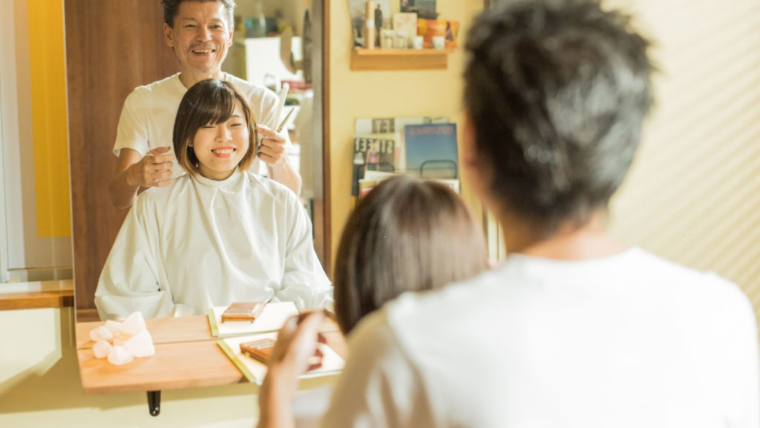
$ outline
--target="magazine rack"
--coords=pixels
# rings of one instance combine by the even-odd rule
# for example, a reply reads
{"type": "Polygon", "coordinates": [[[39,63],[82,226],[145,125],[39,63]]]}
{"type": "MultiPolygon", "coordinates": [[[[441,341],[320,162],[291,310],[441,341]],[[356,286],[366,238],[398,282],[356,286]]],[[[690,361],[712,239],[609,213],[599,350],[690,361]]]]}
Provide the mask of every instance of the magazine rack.
{"type": "Polygon", "coordinates": [[[457,163],[451,160],[429,160],[424,162],[423,162],[419,169],[420,177],[424,179],[429,178],[435,178],[458,179],[458,167],[457,163]],[[450,177],[442,177],[426,176],[424,172],[437,171],[444,170],[451,171],[450,177]]]}
{"type": "Polygon", "coordinates": [[[446,49],[424,49],[420,50],[408,49],[377,49],[354,48],[352,52],[351,71],[385,71],[408,70],[447,70],[447,65],[448,55],[456,50],[452,48],[446,49]]]}

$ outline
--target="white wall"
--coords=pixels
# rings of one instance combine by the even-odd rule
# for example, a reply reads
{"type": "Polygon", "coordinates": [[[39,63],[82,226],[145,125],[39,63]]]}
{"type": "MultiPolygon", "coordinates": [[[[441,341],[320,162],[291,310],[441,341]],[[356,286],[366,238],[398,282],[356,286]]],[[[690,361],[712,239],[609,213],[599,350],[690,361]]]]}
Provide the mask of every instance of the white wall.
{"type": "Polygon", "coordinates": [[[612,205],[612,231],[622,241],[639,246],[679,263],[703,270],[711,270],[739,284],[753,302],[756,313],[760,312],[760,3],[756,0],[621,0],[606,2],[635,12],[637,26],[657,42],[651,52],[660,70],[655,79],[657,104],[646,126],[643,142],[631,172],[612,205]]]}

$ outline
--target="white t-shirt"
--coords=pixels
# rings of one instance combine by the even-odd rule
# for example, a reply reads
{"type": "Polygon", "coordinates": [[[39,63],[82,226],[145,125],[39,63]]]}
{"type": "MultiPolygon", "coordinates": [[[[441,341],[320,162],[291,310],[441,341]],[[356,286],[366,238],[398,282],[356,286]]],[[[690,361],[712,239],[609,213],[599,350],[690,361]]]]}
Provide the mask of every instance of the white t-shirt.
{"type": "Polygon", "coordinates": [[[349,338],[349,358],[323,423],[324,427],[501,427],[514,428],[727,427],[758,428],[760,415],[760,384],[756,322],[751,305],[737,286],[716,276],[687,269],[635,248],[611,257],[585,261],[560,261],[514,255],[498,268],[469,281],[424,294],[406,294],[363,320],[349,338]]]}
{"type": "Polygon", "coordinates": [[[141,311],[145,317],[159,317],[180,314],[205,314],[208,307],[225,306],[233,302],[260,301],[293,301],[298,308],[325,307],[333,302],[333,289],[314,251],[310,219],[295,194],[283,185],[247,172],[236,172],[224,181],[210,180],[198,174],[181,176],[172,186],[149,189],[140,195],[124,221],[101,274],[95,296],[95,302],[102,319],[125,317],[135,311],[141,311]]]}
{"type": "MultiPolygon", "coordinates": [[[[152,149],[165,146],[171,147],[170,153],[174,153],[173,144],[173,130],[177,112],[181,101],[187,90],[180,80],[179,73],[145,86],[140,86],[127,96],[120,118],[113,152],[118,157],[122,148],[133,149],[143,156],[152,149]]],[[[276,94],[264,87],[250,83],[224,72],[224,80],[234,84],[248,99],[256,122],[274,129],[279,125],[277,114],[278,98],[276,94]]],[[[175,178],[185,173],[175,159],[171,176],[175,178]]],[[[259,172],[261,162],[257,156],[249,169],[253,172],[259,172]]]]}

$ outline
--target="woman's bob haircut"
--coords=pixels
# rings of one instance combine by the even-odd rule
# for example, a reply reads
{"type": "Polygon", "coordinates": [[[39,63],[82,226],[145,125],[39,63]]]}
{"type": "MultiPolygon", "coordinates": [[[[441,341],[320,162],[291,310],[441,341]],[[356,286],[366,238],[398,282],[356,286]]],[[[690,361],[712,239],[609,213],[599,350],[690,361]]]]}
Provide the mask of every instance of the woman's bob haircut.
{"type": "Polygon", "coordinates": [[[256,122],[246,97],[232,84],[228,82],[214,79],[207,79],[199,82],[192,86],[184,96],[180,104],[176,118],[173,133],[173,142],[175,154],[179,165],[190,174],[199,173],[199,162],[192,146],[193,141],[198,130],[209,124],[218,124],[227,121],[233,114],[235,107],[236,101],[240,101],[249,134],[249,148],[238,165],[240,172],[248,170],[255,157],[258,135],[256,131],[256,122]]]}

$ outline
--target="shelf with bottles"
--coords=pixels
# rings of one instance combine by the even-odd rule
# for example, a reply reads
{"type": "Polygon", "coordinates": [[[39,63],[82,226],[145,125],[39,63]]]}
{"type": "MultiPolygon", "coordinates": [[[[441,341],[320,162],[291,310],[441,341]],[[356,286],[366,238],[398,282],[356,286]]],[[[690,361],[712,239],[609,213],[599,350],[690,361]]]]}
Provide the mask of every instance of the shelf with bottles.
{"type": "Polygon", "coordinates": [[[384,49],[380,48],[370,49],[355,47],[352,52],[351,71],[382,71],[405,70],[446,70],[448,62],[448,55],[455,52],[455,48],[437,49],[384,49]]]}

